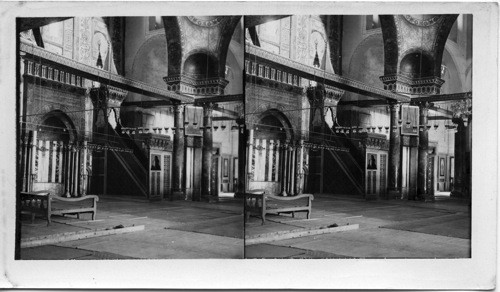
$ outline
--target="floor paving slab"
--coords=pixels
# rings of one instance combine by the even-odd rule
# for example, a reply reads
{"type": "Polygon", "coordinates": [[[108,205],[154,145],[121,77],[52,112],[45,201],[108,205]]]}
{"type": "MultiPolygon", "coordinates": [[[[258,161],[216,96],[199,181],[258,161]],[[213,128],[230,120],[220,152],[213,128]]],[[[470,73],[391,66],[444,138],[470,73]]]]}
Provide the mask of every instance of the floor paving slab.
{"type": "Polygon", "coordinates": [[[206,234],[167,229],[151,231],[147,230],[140,232],[110,236],[105,238],[91,239],[70,243],[63,243],[59,246],[70,246],[82,249],[114,253],[135,258],[148,259],[188,259],[211,258],[243,258],[244,249],[243,246],[243,240],[206,234]]]}

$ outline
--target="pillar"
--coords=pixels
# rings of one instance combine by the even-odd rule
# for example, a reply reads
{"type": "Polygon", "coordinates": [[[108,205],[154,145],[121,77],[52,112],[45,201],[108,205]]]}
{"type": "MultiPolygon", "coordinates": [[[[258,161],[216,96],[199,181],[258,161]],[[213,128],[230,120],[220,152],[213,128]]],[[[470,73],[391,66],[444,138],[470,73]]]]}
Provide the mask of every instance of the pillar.
{"type": "Polygon", "coordinates": [[[290,156],[290,166],[289,185],[289,194],[291,195],[295,195],[295,181],[296,159],[295,161],[296,152],[294,146],[291,147],[290,156]]]}
{"type": "Polygon", "coordinates": [[[296,191],[297,195],[299,195],[303,193],[304,179],[304,172],[303,167],[304,163],[303,159],[304,153],[304,144],[303,146],[304,141],[300,139],[299,146],[299,147],[297,151],[297,168],[296,173],[297,171],[296,180],[296,191]]]}
{"type": "Polygon", "coordinates": [[[201,184],[202,190],[201,195],[203,200],[215,199],[217,198],[212,198],[211,187],[211,179],[212,153],[213,143],[212,120],[212,116],[214,104],[208,103],[203,106],[203,136],[202,159],[202,180],[201,184]]]}
{"type": "Polygon", "coordinates": [[[462,119],[460,118],[455,118],[451,120],[457,125],[457,130],[454,136],[454,152],[455,162],[454,177],[453,188],[451,192],[451,196],[454,197],[461,198],[465,197],[464,187],[466,179],[465,174],[465,167],[466,145],[466,140],[465,136],[466,128],[462,119]]]}
{"type": "Polygon", "coordinates": [[[237,191],[235,195],[237,197],[244,196],[245,190],[246,166],[249,164],[245,164],[246,152],[246,134],[245,123],[243,119],[237,119],[238,129],[238,155],[239,159],[238,168],[238,180],[237,191]]]}
{"type": "Polygon", "coordinates": [[[30,168],[29,187],[30,191],[33,191],[33,185],[36,180],[37,173],[36,172],[36,166],[37,144],[37,131],[32,131],[32,135],[31,146],[32,147],[31,152],[31,156],[30,160],[31,163],[30,168]]]}
{"type": "Polygon", "coordinates": [[[428,114],[430,103],[424,102],[419,105],[419,135],[418,158],[418,163],[417,186],[417,197],[416,199],[420,200],[433,201],[434,199],[431,192],[428,191],[428,187],[427,179],[428,173],[427,169],[428,163],[428,146],[429,142],[427,125],[428,121],[428,114]]]}
{"type": "Polygon", "coordinates": [[[183,120],[184,112],[184,105],[174,105],[174,128],[175,126],[173,141],[173,145],[172,188],[172,197],[169,199],[180,198],[185,199],[184,174],[184,158],[185,154],[184,139],[184,124],[183,120]]]}
{"type": "Polygon", "coordinates": [[[273,161],[273,154],[275,146],[274,145],[274,140],[269,140],[268,149],[267,154],[268,152],[267,159],[268,171],[266,181],[272,181],[272,177],[273,161]]]}
{"type": "Polygon", "coordinates": [[[87,195],[87,181],[88,177],[87,170],[87,155],[88,151],[87,146],[87,141],[83,141],[82,146],[82,162],[81,185],[81,195],[82,197],[87,195]]]}
{"type": "Polygon", "coordinates": [[[283,196],[287,196],[288,194],[287,190],[289,173],[288,174],[289,162],[289,151],[288,149],[289,145],[287,140],[283,148],[283,172],[281,186],[282,184],[282,191],[281,195],[283,196]]]}
{"type": "Polygon", "coordinates": [[[79,182],[79,167],[80,163],[79,158],[80,154],[78,144],[75,143],[75,146],[72,151],[73,153],[73,177],[72,196],[74,197],[78,197],[79,195],[78,187],[79,185],[78,180],[79,182]]]}
{"type": "Polygon", "coordinates": [[[399,124],[399,113],[400,107],[398,103],[390,103],[390,123],[389,142],[388,185],[388,198],[401,198],[401,140],[399,124]]]}
{"type": "Polygon", "coordinates": [[[72,146],[70,142],[65,148],[67,149],[64,152],[64,161],[65,167],[64,171],[65,175],[64,182],[64,188],[65,190],[64,197],[70,197],[70,173],[71,165],[70,161],[71,151],[72,146]]]}
{"type": "Polygon", "coordinates": [[[252,164],[253,162],[253,155],[254,149],[253,150],[254,137],[254,130],[250,128],[248,138],[248,147],[247,166],[247,173],[246,177],[247,181],[246,188],[248,188],[250,182],[253,178],[252,164]]]}

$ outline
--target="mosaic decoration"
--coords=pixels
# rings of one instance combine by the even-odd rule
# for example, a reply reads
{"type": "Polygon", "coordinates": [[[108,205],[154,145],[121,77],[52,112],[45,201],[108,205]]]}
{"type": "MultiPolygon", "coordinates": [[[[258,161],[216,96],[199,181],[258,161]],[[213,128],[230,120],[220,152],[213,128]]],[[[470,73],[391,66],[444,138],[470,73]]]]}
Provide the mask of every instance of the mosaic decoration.
{"type": "Polygon", "coordinates": [[[224,16],[188,16],[187,18],[193,23],[199,26],[206,27],[213,27],[218,25],[224,20],[224,16]]]}
{"type": "Polygon", "coordinates": [[[404,15],[404,18],[413,25],[425,27],[427,26],[431,26],[437,23],[442,17],[441,15],[421,15],[421,17],[415,17],[415,15],[404,15]]]}

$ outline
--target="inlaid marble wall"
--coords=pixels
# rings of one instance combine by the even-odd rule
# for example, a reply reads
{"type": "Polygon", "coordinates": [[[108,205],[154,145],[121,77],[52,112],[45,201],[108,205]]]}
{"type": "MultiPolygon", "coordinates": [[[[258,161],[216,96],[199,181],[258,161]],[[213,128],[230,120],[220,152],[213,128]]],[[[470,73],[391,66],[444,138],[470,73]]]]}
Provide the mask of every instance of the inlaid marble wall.
{"type": "Polygon", "coordinates": [[[296,15],[284,18],[256,26],[262,48],[266,50],[292,59],[312,67],[317,50],[320,61],[320,68],[324,69],[328,72],[333,72],[333,68],[330,60],[330,50],[324,26],[319,16],[314,15],[296,15]]]}

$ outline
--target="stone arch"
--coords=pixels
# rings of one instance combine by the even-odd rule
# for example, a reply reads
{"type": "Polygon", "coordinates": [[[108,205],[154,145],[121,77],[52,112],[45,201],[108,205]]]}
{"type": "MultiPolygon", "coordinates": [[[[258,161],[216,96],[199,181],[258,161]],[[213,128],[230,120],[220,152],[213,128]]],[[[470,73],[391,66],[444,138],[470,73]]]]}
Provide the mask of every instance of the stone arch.
{"type": "Polygon", "coordinates": [[[256,118],[257,124],[253,127],[260,129],[256,132],[256,136],[258,132],[264,133],[269,132],[274,133],[281,138],[284,138],[288,141],[293,141],[294,137],[293,129],[291,124],[289,120],[284,113],[276,109],[270,109],[258,115],[257,120],[256,118]],[[277,127],[282,127],[282,129],[278,129],[277,127]]]}
{"type": "Polygon", "coordinates": [[[219,43],[218,45],[219,59],[219,73],[220,73],[219,77],[224,77],[225,65],[230,42],[231,42],[235,29],[239,22],[242,16],[232,16],[227,18],[222,25],[219,43]]]}
{"type": "Polygon", "coordinates": [[[132,64],[131,77],[138,80],[143,81],[162,88],[165,84],[162,78],[168,75],[168,59],[167,42],[164,34],[158,34],[150,37],[141,45],[134,57],[133,63],[132,64]]]}
{"type": "Polygon", "coordinates": [[[181,36],[182,34],[181,29],[178,18],[174,16],[166,16],[162,17],[165,29],[165,35],[167,44],[168,60],[168,76],[179,75],[181,71],[182,55],[182,40],[181,36]]]}
{"type": "Polygon", "coordinates": [[[397,69],[399,54],[398,42],[397,31],[395,16],[391,15],[380,15],[379,18],[383,37],[384,47],[384,75],[389,75],[397,73],[397,69]]]}
{"type": "Polygon", "coordinates": [[[452,27],[458,17],[458,14],[450,14],[448,15],[443,15],[439,23],[438,32],[433,46],[436,53],[435,60],[437,61],[434,63],[435,67],[434,71],[437,77],[441,69],[441,63],[447,40],[452,27]]]}
{"type": "MultiPolygon", "coordinates": [[[[385,60],[383,39],[381,33],[379,33],[369,35],[360,42],[356,47],[349,62],[348,75],[349,77],[379,88],[383,88],[383,83],[378,78],[384,74],[384,64],[385,60]]],[[[352,99],[359,96],[354,93],[346,92],[343,97],[344,100],[352,99]]]]}
{"type": "Polygon", "coordinates": [[[465,81],[463,85],[464,86],[463,90],[466,91],[472,91],[472,63],[471,60],[465,71],[465,81]]]}
{"type": "Polygon", "coordinates": [[[239,94],[243,92],[243,85],[241,81],[243,80],[243,47],[238,43],[234,41],[231,41],[226,59],[226,65],[231,68],[225,72],[225,79],[229,82],[225,89],[225,94],[239,94]]]}
{"type": "Polygon", "coordinates": [[[69,116],[60,110],[53,110],[43,115],[40,119],[40,124],[39,129],[40,130],[39,138],[43,139],[43,136],[47,138],[44,140],[61,140],[65,142],[74,142],[78,140],[77,132],[73,122],[69,116]],[[45,131],[48,134],[44,134],[45,131]]]}
{"type": "MultiPolygon", "coordinates": [[[[150,37],[145,41],[144,41],[135,54],[131,69],[130,77],[136,80],[139,80],[160,88],[167,87],[162,78],[168,75],[168,61],[167,42],[164,34],[158,34],[150,37]]],[[[130,101],[142,100],[143,97],[139,94],[129,92],[126,99],[130,101]]]]}
{"type": "Polygon", "coordinates": [[[452,51],[450,51],[445,47],[441,63],[447,67],[447,69],[444,75],[440,76],[445,82],[441,88],[441,93],[444,94],[454,93],[463,91],[463,84],[462,80],[465,78],[461,77],[463,70],[461,70],[459,65],[456,61],[456,57],[454,56],[452,51]]]}

